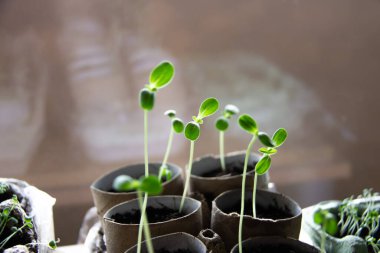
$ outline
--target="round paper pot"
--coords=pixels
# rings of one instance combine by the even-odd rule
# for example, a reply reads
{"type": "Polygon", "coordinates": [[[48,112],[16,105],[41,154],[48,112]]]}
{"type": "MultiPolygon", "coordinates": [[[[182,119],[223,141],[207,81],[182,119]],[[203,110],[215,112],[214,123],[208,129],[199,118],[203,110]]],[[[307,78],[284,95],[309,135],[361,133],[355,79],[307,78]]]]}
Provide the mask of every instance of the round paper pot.
{"type": "MultiPolygon", "coordinates": [[[[118,253],[123,252],[137,243],[138,228],[138,224],[125,224],[116,222],[112,217],[118,213],[128,213],[133,211],[139,209],[138,200],[134,199],[115,206],[108,211],[104,216],[104,230],[106,239],[107,253],[118,253]]],[[[202,228],[202,221],[201,202],[191,198],[186,198],[182,212],[185,214],[179,218],[161,222],[151,223],[149,225],[152,237],[178,232],[185,232],[196,236],[202,228]]],[[[148,207],[154,207],[159,208],[164,206],[174,210],[179,210],[181,198],[180,196],[157,196],[148,198],[148,207]]]]}
{"type": "MultiPolygon", "coordinates": [[[[298,238],[300,232],[302,216],[302,211],[300,207],[295,201],[284,195],[279,193],[262,190],[257,190],[256,199],[256,207],[259,208],[284,210],[291,216],[281,219],[269,219],[253,218],[252,216],[244,215],[243,222],[243,240],[250,237],[261,236],[277,236],[298,238]]],[[[238,242],[239,214],[234,212],[232,213],[225,213],[237,204],[240,211],[241,193],[241,189],[236,189],[224,193],[218,196],[213,202],[211,223],[211,227],[216,233],[220,235],[224,242],[228,251],[238,242]]],[[[245,200],[247,201],[252,198],[252,190],[245,192],[245,200]]]]}
{"type": "MultiPolygon", "coordinates": [[[[122,192],[124,193],[110,191],[112,187],[113,180],[120,175],[128,175],[132,177],[137,179],[144,175],[145,171],[145,167],[144,164],[135,164],[137,165],[132,165],[121,168],[104,175],[95,181],[91,186],[91,190],[94,202],[100,219],[102,219],[103,215],[112,207],[120,203],[137,198],[136,192],[122,192]]],[[[168,164],[169,169],[173,172],[172,178],[167,182],[163,182],[163,191],[162,195],[178,195],[182,194],[183,188],[183,184],[181,176],[181,169],[177,166],[173,164],[168,164]]],[[[161,164],[157,163],[152,163],[154,164],[149,164],[149,173],[157,175],[159,171],[161,164]]]]}

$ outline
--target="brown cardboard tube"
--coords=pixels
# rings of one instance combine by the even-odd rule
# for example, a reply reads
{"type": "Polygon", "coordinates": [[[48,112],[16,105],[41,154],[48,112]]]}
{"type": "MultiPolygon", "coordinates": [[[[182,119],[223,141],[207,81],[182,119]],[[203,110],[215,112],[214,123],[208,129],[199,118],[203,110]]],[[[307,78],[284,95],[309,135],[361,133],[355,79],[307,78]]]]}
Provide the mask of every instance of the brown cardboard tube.
{"type": "MultiPolygon", "coordinates": [[[[272,208],[283,210],[289,213],[290,217],[279,219],[269,219],[253,218],[252,216],[244,215],[243,222],[243,240],[250,237],[261,236],[278,236],[298,238],[300,232],[302,216],[302,209],[296,202],[283,194],[262,190],[257,190],[256,199],[256,207],[260,206],[267,209],[272,208]]],[[[226,246],[226,250],[229,251],[238,241],[239,218],[241,216],[237,213],[225,213],[233,207],[237,205],[240,206],[241,198],[241,189],[236,189],[224,193],[218,196],[213,202],[212,210],[211,227],[214,231],[220,235],[226,246]]],[[[248,200],[252,198],[252,189],[246,191],[245,195],[245,199],[248,200]]],[[[249,208],[251,207],[246,205],[245,208],[249,208]]]]}
{"type": "MultiPolygon", "coordinates": [[[[125,174],[137,179],[144,175],[145,171],[144,164],[134,164],[136,165],[131,165],[112,171],[102,176],[94,182],[91,186],[91,191],[93,198],[100,220],[102,220],[104,214],[112,207],[120,203],[133,199],[137,198],[136,192],[127,192],[123,193],[117,192],[110,192],[112,185],[113,181],[117,176],[125,174]]],[[[176,165],[172,164],[167,164],[169,168],[173,173],[171,180],[163,183],[163,191],[162,195],[181,195],[183,190],[183,184],[181,174],[181,168],[176,165]]],[[[161,164],[159,163],[149,163],[149,173],[157,175],[159,171],[161,164]]]]}
{"type": "MultiPolygon", "coordinates": [[[[127,213],[133,210],[139,209],[138,200],[134,199],[115,206],[108,211],[104,216],[104,229],[106,240],[107,253],[118,253],[123,252],[137,243],[138,228],[139,224],[124,224],[116,222],[111,217],[117,213],[127,213]]],[[[161,222],[151,223],[149,225],[152,237],[178,232],[185,232],[196,236],[202,228],[202,221],[201,202],[191,198],[186,198],[182,212],[185,214],[179,218],[161,222]]],[[[164,206],[174,210],[179,210],[181,200],[181,196],[157,196],[148,198],[148,207],[160,207],[164,206]]]]}
{"type": "MultiPolygon", "coordinates": [[[[153,249],[154,247],[155,252],[163,250],[166,250],[170,252],[177,252],[180,250],[188,250],[192,253],[207,253],[207,249],[205,245],[198,239],[192,235],[185,233],[181,232],[179,233],[174,233],[166,235],[156,237],[152,239],[153,249]]],[[[136,245],[126,251],[125,253],[137,253],[137,245],[136,245]]],[[[146,246],[145,241],[143,241],[141,249],[141,253],[148,253],[146,246]]]]}
{"type": "MultiPolygon", "coordinates": [[[[270,252],[282,252],[282,250],[287,252],[308,253],[319,253],[320,251],[311,245],[307,244],[295,239],[280,237],[257,237],[251,238],[246,240],[242,242],[243,253],[270,252]]],[[[239,253],[238,244],[233,247],[230,253],[239,253]]]]}
{"type": "Polygon", "coordinates": [[[217,253],[226,253],[225,246],[223,241],[220,236],[210,229],[207,229],[203,230],[199,233],[198,238],[199,239],[206,245],[207,249],[208,252],[217,253]]]}

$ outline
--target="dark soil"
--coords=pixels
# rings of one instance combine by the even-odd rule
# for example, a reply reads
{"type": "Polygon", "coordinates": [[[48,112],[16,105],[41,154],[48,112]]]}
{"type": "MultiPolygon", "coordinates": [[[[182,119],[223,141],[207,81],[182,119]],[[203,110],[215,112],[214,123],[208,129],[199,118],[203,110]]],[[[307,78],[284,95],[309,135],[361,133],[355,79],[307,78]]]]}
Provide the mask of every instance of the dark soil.
{"type": "MultiPolygon", "coordinates": [[[[218,167],[211,171],[205,173],[200,176],[205,177],[229,177],[233,176],[240,175],[243,173],[244,163],[243,161],[235,161],[232,163],[226,164],[226,171],[223,171],[221,167],[218,167]]],[[[256,164],[249,164],[247,168],[247,171],[251,171],[254,170],[254,165],[256,164]]]]}
{"type": "MultiPolygon", "coordinates": [[[[272,219],[275,220],[288,218],[293,217],[293,216],[290,211],[291,210],[284,210],[274,205],[269,207],[265,208],[259,205],[256,205],[256,214],[258,218],[268,219],[272,219]]],[[[247,215],[251,216],[253,215],[252,210],[252,199],[249,199],[245,201],[245,207],[244,214],[247,215]]],[[[226,213],[234,213],[232,212],[240,213],[240,207],[241,209],[240,202],[228,209],[226,209],[222,210],[226,213]]]]}
{"type": "Polygon", "coordinates": [[[191,253],[193,252],[188,249],[182,249],[172,250],[172,251],[162,248],[164,249],[161,249],[155,252],[160,253],[191,253]]]}
{"type": "MultiPolygon", "coordinates": [[[[146,210],[148,221],[150,223],[162,222],[182,217],[183,215],[184,214],[178,212],[178,210],[174,210],[167,207],[163,206],[159,208],[155,208],[148,206],[146,210]]],[[[141,213],[139,209],[135,209],[137,210],[132,210],[132,212],[126,213],[121,213],[123,214],[118,213],[112,216],[111,218],[115,220],[116,222],[126,224],[139,224],[140,220],[141,213]]]]}
{"type": "Polygon", "coordinates": [[[291,248],[293,247],[286,245],[276,245],[275,243],[275,245],[257,246],[252,249],[253,248],[246,249],[248,248],[243,248],[243,252],[246,253],[294,253],[305,252],[305,250],[295,250],[291,248]]]}

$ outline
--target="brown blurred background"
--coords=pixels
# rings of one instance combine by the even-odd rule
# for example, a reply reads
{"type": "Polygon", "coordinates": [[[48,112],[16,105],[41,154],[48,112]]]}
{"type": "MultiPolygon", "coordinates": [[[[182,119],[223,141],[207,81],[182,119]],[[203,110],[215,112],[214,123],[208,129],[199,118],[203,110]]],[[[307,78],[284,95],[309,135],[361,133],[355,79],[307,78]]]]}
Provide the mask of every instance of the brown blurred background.
{"type": "MultiPolygon", "coordinates": [[[[161,161],[166,145],[169,123],[162,113],[168,109],[176,109],[179,116],[188,121],[197,111],[197,106],[205,97],[214,96],[220,99],[222,104],[232,103],[238,105],[243,112],[252,114],[260,124],[262,130],[272,133],[278,126],[289,129],[289,140],[274,159],[271,177],[281,191],[291,196],[304,207],[326,199],[334,199],[360,193],[363,188],[372,187],[379,191],[379,169],[376,160],[380,139],[379,130],[380,88],[380,0],[324,0],[316,1],[282,0],[275,1],[259,0],[235,1],[223,0],[201,1],[104,1],[100,0],[64,1],[36,0],[32,1],[0,0],[0,176],[21,178],[46,191],[57,199],[55,210],[56,233],[64,245],[75,243],[84,213],[92,204],[89,186],[96,178],[110,170],[129,163],[141,162],[143,158],[142,114],[137,101],[138,92],[147,81],[150,69],[163,59],[173,60],[177,70],[175,79],[169,87],[159,92],[155,109],[150,115],[149,141],[150,160],[161,161]]],[[[218,135],[213,127],[214,118],[206,122],[195,152],[197,156],[218,152],[218,135]]],[[[245,149],[250,138],[234,124],[226,136],[226,151],[245,149]]],[[[176,136],[171,161],[184,167],[188,157],[188,145],[182,136],[176,136]]]]}

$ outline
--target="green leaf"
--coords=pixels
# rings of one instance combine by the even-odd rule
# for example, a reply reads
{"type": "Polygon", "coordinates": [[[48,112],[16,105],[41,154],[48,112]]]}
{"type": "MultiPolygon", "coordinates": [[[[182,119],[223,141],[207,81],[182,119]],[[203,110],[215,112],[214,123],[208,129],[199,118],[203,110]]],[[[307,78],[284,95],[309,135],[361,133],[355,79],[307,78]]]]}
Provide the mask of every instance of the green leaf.
{"type": "Polygon", "coordinates": [[[222,116],[218,118],[215,123],[215,127],[220,131],[226,131],[228,129],[229,125],[229,123],[227,119],[226,119],[222,116]]]}
{"type": "Polygon", "coordinates": [[[184,129],[184,124],[181,119],[177,118],[174,118],[172,121],[172,126],[175,132],[178,133],[182,133],[184,129]]]}
{"type": "Polygon", "coordinates": [[[258,175],[262,175],[266,173],[269,169],[271,165],[271,160],[270,156],[266,155],[265,155],[261,157],[261,158],[257,163],[255,167],[255,171],[258,175]]]}
{"type": "Polygon", "coordinates": [[[233,116],[231,115],[235,115],[239,113],[239,108],[236,106],[231,104],[227,104],[229,105],[226,105],[224,110],[229,116],[227,117],[233,116]]]}
{"type": "Polygon", "coordinates": [[[278,147],[282,145],[285,141],[287,137],[287,131],[283,128],[281,128],[277,130],[274,134],[272,138],[272,140],[275,146],[278,147]]]}
{"type": "Polygon", "coordinates": [[[272,143],[272,140],[267,133],[263,132],[259,132],[258,135],[258,137],[261,143],[266,146],[268,147],[272,147],[276,146],[272,143]]]}
{"type": "Polygon", "coordinates": [[[147,88],[145,88],[140,91],[140,107],[145,110],[152,110],[154,106],[155,97],[155,93],[151,91],[147,88]]]}
{"type": "Polygon", "coordinates": [[[167,166],[168,165],[165,165],[160,168],[161,169],[161,173],[163,178],[166,178],[166,182],[167,181],[171,180],[173,173],[167,166]]]}
{"type": "Polygon", "coordinates": [[[319,225],[321,225],[323,223],[324,219],[324,214],[322,210],[320,209],[319,209],[315,211],[313,218],[314,218],[314,222],[319,225]]]}
{"type": "Polygon", "coordinates": [[[161,193],[162,191],[162,185],[157,176],[151,175],[152,176],[142,177],[140,180],[141,184],[140,185],[139,190],[146,193],[150,195],[157,195],[161,193]]]}
{"type": "Polygon", "coordinates": [[[170,118],[174,118],[176,115],[176,111],[174,110],[168,110],[163,114],[169,117],[170,118]]]}
{"type": "Polygon", "coordinates": [[[277,150],[274,148],[267,147],[263,147],[259,149],[260,152],[268,155],[272,155],[277,153],[277,150]]]}
{"type": "Polygon", "coordinates": [[[8,208],[3,209],[3,213],[2,211],[3,216],[9,216],[10,212],[10,209],[8,208]]]}
{"type": "Polygon", "coordinates": [[[215,113],[218,109],[219,108],[219,104],[218,99],[210,97],[212,98],[208,98],[203,101],[199,109],[199,112],[197,117],[198,119],[202,119],[206,117],[210,116],[215,113]]]}
{"type": "Polygon", "coordinates": [[[57,242],[55,240],[51,240],[48,245],[50,249],[51,248],[52,249],[56,249],[57,247],[57,242]]]}
{"type": "Polygon", "coordinates": [[[140,184],[138,180],[134,179],[131,177],[127,175],[119,175],[114,179],[113,184],[112,186],[115,191],[122,192],[137,190],[140,184]]]}
{"type": "Polygon", "coordinates": [[[324,226],[324,230],[329,234],[333,236],[338,232],[338,223],[335,217],[332,213],[328,212],[325,217],[324,226]]]}
{"type": "Polygon", "coordinates": [[[188,123],[185,128],[185,137],[191,141],[195,141],[199,138],[200,134],[200,128],[199,124],[193,121],[192,121],[188,123]]]}
{"type": "Polygon", "coordinates": [[[174,67],[171,62],[167,61],[163,61],[165,62],[162,62],[153,69],[150,75],[150,85],[158,89],[162,88],[169,84],[173,78],[174,76],[174,67]]]}
{"type": "Polygon", "coordinates": [[[247,114],[244,114],[239,117],[238,122],[241,128],[249,133],[253,135],[256,135],[258,131],[258,127],[256,122],[255,121],[251,116],[247,114]]]}

